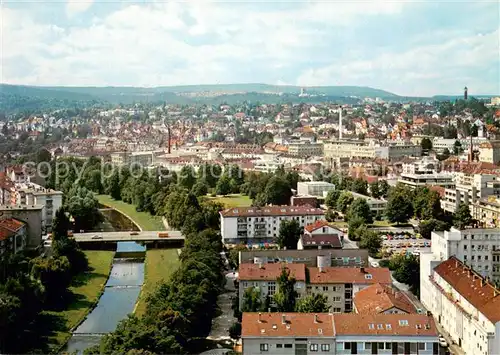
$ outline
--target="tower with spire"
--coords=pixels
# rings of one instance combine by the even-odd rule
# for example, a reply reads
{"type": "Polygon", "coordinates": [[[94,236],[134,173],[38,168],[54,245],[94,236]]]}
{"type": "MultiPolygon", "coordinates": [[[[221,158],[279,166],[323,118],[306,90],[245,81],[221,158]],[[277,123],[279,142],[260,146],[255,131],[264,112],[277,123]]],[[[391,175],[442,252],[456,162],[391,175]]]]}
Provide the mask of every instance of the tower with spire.
{"type": "Polygon", "coordinates": [[[464,89],[464,100],[467,100],[468,96],[468,89],[466,86],[464,89]]]}

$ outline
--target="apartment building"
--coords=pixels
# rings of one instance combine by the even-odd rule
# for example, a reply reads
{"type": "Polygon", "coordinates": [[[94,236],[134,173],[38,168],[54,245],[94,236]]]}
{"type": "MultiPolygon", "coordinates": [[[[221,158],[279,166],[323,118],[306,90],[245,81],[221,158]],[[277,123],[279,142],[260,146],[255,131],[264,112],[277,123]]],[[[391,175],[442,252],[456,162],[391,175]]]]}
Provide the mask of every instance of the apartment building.
{"type": "Polygon", "coordinates": [[[479,146],[479,160],[482,162],[497,164],[500,162],[500,141],[488,141],[481,143],[479,146]]]}
{"type": "Polygon", "coordinates": [[[453,173],[447,172],[443,172],[439,171],[439,161],[433,157],[423,157],[422,159],[411,163],[404,163],[402,166],[402,172],[397,182],[400,183],[414,189],[414,188],[428,186],[439,186],[447,188],[454,188],[455,186],[453,173]]]}
{"type": "Polygon", "coordinates": [[[303,142],[292,143],[288,144],[288,154],[294,156],[303,157],[318,156],[322,156],[323,154],[324,147],[323,143],[312,143],[303,141],[303,142]]]}
{"type": "Polygon", "coordinates": [[[221,220],[221,232],[223,244],[238,244],[243,242],[250,244],[272,242],[278,235],[281,221],[288,220],[294,220],[298,221],[301,227],[313,223],[318,220],[324,219],[324,211],[320,209],[306,206],[267,206],[262,208],[256,207],[242,207],[226,209],[220,212],[221,220]]]}
{"type": "Polygon", "coordinates": [[[321,181],[310,181],[306,182],[297,182],[297,195],[304,196],[314,196],[320,198],[325,198],[328,192],[335,189],[335,185],[327,182],[321,181]]]}
{"type": "Polygon", "coordinates": [[[262,301],[267,296],[273,296],[278,288],[276,281],[284,268],[288,269],[291,275],[295,277],[297,281],[295,287],[300,299],[306,294],[322,294],[327,297],[331,312],[336,313],[349,312],[353,311],[353,296],[362,289],[376,283],[385,284],[392,284],[389,268],[323,267],[307,267],[303,264],[269,264],[259,263],[257,264],[240,264],[238,277],[239,283],[239,304],[241,309],[243,301],[243,295],[246,289],[250,287],[259,288],[262,301]]]}
{"type": "Polygon", "coordinates": [[[297,249],[301,250],[304,249],[319,249],[342,248],[344,233],[340,230],[332,226],[325,220],[319,220],[314,223],[305,226],[303,235],[300,238],[297,244],[297,249]]]}
{"type": "Polygon", "coordinates": [[[297,250],[280,250],[274,249],[264,250],[248,250],[239,252],[239,264],[246,263],[302,263],[308,266],[314,267],[320,265],[324,267],[334,266],[353,267],[359,267],[368,265],[368,251],[365,249],[331,249],[325,250],[319,249],[297,250]]]}
{"type": "Polygon", "coordinates": [[[21,205],[41,205],[46,207],[42,211],[42,219],[44,220],[45,232],[52,232],[52,222],[55,216],[56,212],[62,205],[63,192],[45,188],[36,184],[27,182],[29,183],[20,183],[16,184],[16,204],[21,205]]]}
{"type": "Polygon", "coordinates": [[[500,198],[494,196],[490,196],[487,198],[482,198],[476,201],[472,206],[472,214],[473,218],[484,223],[486,227],[491,228],[500,228],[500,198]]]}
{"type": "Polygon", "coordinates": [[[306,290],[306,268],[304,264],[269,264],[257,263],[259,264],[241,264],[238,271],[239,289],[238,287],[239,306],[241,310],[243,302],[243,296],[245,291],[250,287],[259,289],[260,291],[261,299],[264,300],[267,296],[271,297],[278,291],[278,286],[276,281],[282,272],[284,267],[296,280],[295,288],[299,298],[305,294],[306,290]]]}
{"type": "Polygon", "coordinates": [[[362,268],[324,267],[307,267],[309,278],[307,284],[306,294],[314,294],[319,293],[328,297],[328,303],[330,306],[330,311],[334,313],[353,312],[353,299],[355,294],[361,290],[369,286],[377,283],[384,284],[391,284],[392,282],[389,269],[385,268],[362,268]]]}
{"type": "Polygon", "coordinates": [[[500,290],[494,287],[491,282],[486,279],[455,257],[438,263],[432,260],[432,254],[422,254],[420,266],[421,274],[421,301],[448,334],[455,343],[462,348],[465,354],[489,355],[500,353],[500,290]]]}
{"type": "Polygon", "coordinates": [[[244,313],[242,319],[242,351],[244,355],[265,354],[292,354],[303,355],[320,353],[327,354],[438,354],[438,334],[433,318],[427,315],[385,314],[370,315],[348,314],[341,314],[337,315],[322,313],[317,314],[309,313],[244,313]]]}
{"type": "Polygon", "coordinates": [[[22,222],[26,225],[26,248],[34,249],[40,246],[42,242],[42,232],[45,231],[45,221],[42,217],[45,206],[41,205],[0,205],[0,214],[3,219],[13,219],[22,222]]]}
{"type": "Polygon", "coordinates": [[[354,312],[361,314],[417,314],[417,309],[413,303],[406,294],[388,284],[381,284],[377,283],[367,287],[357,292],[354,297],[354,312]]]}
{"type": "Polygon", "coordinates": [[[478,273],[484,277],[488,277],[496,282],[500,282],[500,229],[471,229],[459,230],[451,227],[450,231],[436,232],[432,232],[431,237],[431,252],[436,256],[438,261],[444,261],[453,256],[470,266],[478,273]]]}
{"type": "Polygon", "coordinates": [[[362,140],[350,140],[346,139],[344,140],[333,140],[324,144],[324,155],[326,160],[332,161],[338,158],[372,158],[381,157],[382,152],[376,149],[375,145],[371,144],[362,140]]]}
{"type": "Polygon", "coordinates": [[[472,212],[472,207],[478,200],[492,196],[500,196],[500,180],[498,176],[491,174],[472,174],[464,172],[455,173],[455,188],[449,188],[445,189],[445,194],[441,201],[441,207],[446,211],[454,213],[461,203],[465,203],[469,205],[472,212]]]}
{"type": "Polygon", "coordinates": [[[124,151],[126,152],[115,152],[110,155],[111,159],[111,163],[118,166],[123,165],[132,165],[142,167],[148,167],[152,165],[154,161],[156,155],[164,154],[164,151],[153,152],[155,151],[138,151],[130,152],[124,151]]]}
{"type": "Polygon", "coordinates": [[[21,221],[14,218],[5,218],[0,220],[0,255],[8,251],[15,253],[24,250],[27,245],[27,227],[25,223],[21,221]]]}
{"type": "Polygon", "coordinates": [[[371,211],[374,216],[378,213],[383,213],[385,210],[387,205],[387,201],[385,200],[373,198],[373,197],[354,192],[350,191],[351,194],[353,195],[354,199],[361,198],[365,200],[370,208],[370,212],[371,211]]]}

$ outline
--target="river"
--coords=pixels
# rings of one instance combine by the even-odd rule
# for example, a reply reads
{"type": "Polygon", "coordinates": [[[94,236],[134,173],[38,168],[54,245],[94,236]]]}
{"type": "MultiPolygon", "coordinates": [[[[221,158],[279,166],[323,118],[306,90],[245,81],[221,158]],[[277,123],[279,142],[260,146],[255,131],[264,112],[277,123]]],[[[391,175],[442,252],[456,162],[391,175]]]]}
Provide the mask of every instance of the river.
{"type": "MultiPolygon", "coordinates": [[[[101,337],[105,334],[114,331],[120,320],[125,319],[127,315],[133,312],[138,297],[144,280],[144,262],[136,259],[124,259],[115,257],[108,281],[105,286],[104,292],[100,298],[97,305],[86,318],[74,331],[67,345],[66,351],[82,353],[87,348],[99,344],[101,337]]],[[[117,245],[117,252],[144,252],[146,248],[135,242],[119,242],[117,245]]]]}

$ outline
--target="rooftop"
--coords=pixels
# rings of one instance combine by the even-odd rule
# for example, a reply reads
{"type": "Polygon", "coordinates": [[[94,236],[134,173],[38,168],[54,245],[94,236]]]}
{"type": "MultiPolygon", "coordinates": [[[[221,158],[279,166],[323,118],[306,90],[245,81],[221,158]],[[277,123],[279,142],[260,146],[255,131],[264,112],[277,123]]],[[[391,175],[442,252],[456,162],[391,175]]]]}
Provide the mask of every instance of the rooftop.
{"type": "Polygon", "coordinates": [[[324,215],[324,211],[318,208],[309,207],[305,206],[268,206],[263,208],[255,207],[245,207],[231,208],[220,212],[223,217],[241,217],[274,216],[291,216],[314,215],[324,215]]]}
{"type": "Polygon", "coordinates": [[[354,303],[357,313],[364,314],[375,314],[384,312],[392,308],[396,308],[407,313],[416,313],[416,308],[405,294],[389,285],[374,284],[356,293],[354,297],[354,303]]]}
{"type": "Polygon", "coordinates": [[[496,288],[489,282],[477,274],[455,257],[451,257],[434,268],[434,272],[442,278],[474,307],[493,323],[500,322],[500,290],[496,288]]]}
{"type": "Polygon", "coordinates": [[[391,284],[392,282],[390,272],[388,268],[366,268],[344,267],[326,267],[321,269],[317,267],[308,267],[309,283],[314,284],[344,283],[363,284],[372,284],[376,283],[391,284]]]}
{"type": "Polygon", "coordinates": [[[240,264],[239,269],[239,280],[249,281],[262,280],[269,280],[273,281],[277,279],[280,275],[284,267],[289,270],[291,276],[295,277],[296,281],[305,281],[306,277],[305,264],[292,264],[294,263],[286,264],[276,263],[256,264],[252,264],[249,263],[245,264],[240,264]]]}

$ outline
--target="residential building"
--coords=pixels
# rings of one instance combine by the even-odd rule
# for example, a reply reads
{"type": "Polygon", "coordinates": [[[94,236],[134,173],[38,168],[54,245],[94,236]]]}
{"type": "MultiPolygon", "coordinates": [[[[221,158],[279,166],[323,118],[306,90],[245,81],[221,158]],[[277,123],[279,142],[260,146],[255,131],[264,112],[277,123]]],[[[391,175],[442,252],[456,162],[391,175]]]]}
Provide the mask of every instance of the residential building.
{"type": "Polygon", "coordinates": [[[272,242],[278,235],[281,222],[285,220],[294,220],[298,221],[301,227],[324,218],[324,211],[320,209],[306,206],[267,206],[262,208],[256,207],[245,207],[231,208],[220,212],[221,218],[221,232],[223,244],[237,244],[245,242],[250,244],[272,242]]]}
{"type": "Polygon", "coordinates": [[[455,173],[455,188],[449,188],[445,189],[445,194],[441,201],[441,207],[446,211],[454,213],[460,204],[465,203],[469,205],[472,212],[472,206],[480,199],[495,195],[500,197],[500,181],[498,176],[491,174],[469,173],[463,172],[455,173]]]}
{"type": "Polygon", "coordinates": [[[392,281],[389,269],[385,268],[325,267],[320,266],[318,267],[307,267],[309,277],[307,283],[307,294],[319,293],[328,297],[328,304],[331,306],[330,311],[334,313],[353,312],[353,298],[357,292],[369,286],[377,283],[384,284],[391,284],[392,281]]]}
{"type": "Polygon", "coordinates": [[[239,264],[246,263],[280,263],[284,262],[291,263],[302,263],[308,266],[314,267],[319,265],[324,266],[328,266],[359,267],[368,265],[368,251],[365,249],[333,249],[323,250],[319,249],[297,250],[284,250],[272,249],[264,250],[248,250],[239,252],[239,264]]]}
{"type": "Polygon", "coordinates": [[[415,306],[406,294],[393,287],[392,285],[377,283],[357,292],[354,297],[354,312],[361,314],[378,314],[382,313],[387,314],[413,314],[418,312],[415,306]]]}
{"type": "Polygon", "coordinates": [[[472,206],[472,214],[473,218],[485,224],[486,228],[500,228],[500,198],[494,196],[490,196],[487,198],[482,198],[476,201],[472,206]]]}
{"type": "Polygon", "coordinates": [[[371,213],[374,215],[383,213],[385,210],[387,205],[387,201],[385,200],[373,198],[373,197],[365,195],[350,191],[351,194],[353,195],[354,199],[361,198],[365,200],[370,208],[371,213]]]}
{"type": "Polygon", "coordinates": [[[18,221],[23,222],[26,226],[27,239],[26,240],[26,247],[32,249],[38,248],[42,243],[42,233],[45,229],[45,221],[42,217],[45,206],[41,205],[0,205],[0,213],[3,219],[15,219],[18,221]]]}
{"type": "Polygon", "coordinates": [[[312,196],[320,198],[325,198],[328,192],[335,189],[335,185],[327,182],[321,181],[310,181],[306,182],[297,182],[297,195],[302,196],[312,196]]]}
{"type": "Polygon", "coordinates": [[[454,342],[467,354],[487,355],[500,353],[500,290],[494,287],[491,282],[486,279],[455,257],[450,258],[437,264],[432,259],[432,254],[425,256],[421,254],[421,302],[433,315],[454,342]]]}
{"type": "Polygon", "coordinates": [[[434,321],[431,316],[415,314],[386,314],[364,315],[359,314],[293,313],[245,313],[242,318],[242,351],[244,355],[265,354],[296,354],[303,355],[320,353],[327,354],[438,354],[438,334],[434,321]]]}
{"type": "Polygon", "coordinates": [[[452,227],[450,231],[436,232],[432,232],[431,237],[431,251],[439,261],[444,261],[453,256],[470,266],[479,274],[484,277],[488,277],[496,282],[500,282],[500,229],[471,229],[459,230],[452,227]]]}
{"type": "Polygon", "coordinates": [[[299,239],[297,247],[298,250],[307,249],[341,249],[344,233],[338,229],[333,227],[325,220],[319,220],[314,223],[304,226],[304,233],[299,239]]]}
{"type": "Polygon", "coordinates": [[[399,178],[397,182],[414,189],[418,187],[433,186],[440,186],[446,188],[454,188],[455,186],[452,173],[447,172],[441,172],[437,173],[423,174],[421,173],[415,174],[406,173],[402,173],[399,178]]]}
{"type": "Polygon", "coordinates": [[[14,218],[5,218],[0,220],[0,255],[7,251],[14,253],[24,250],[27,244],[27,228],[25,223],[14,218]]]}
{"type": "Polygon", "coordinates": [[[482,162],[497,164],[500,162],[500,141],[488,141],[481,143],[479,146],[479,160],[482,162]]]}
{"type": "Polygon", "coordinates": [[[292,196],[291,199],[291,206],[307,206],[318,207],[319,203],[317,198],[313,196],[292,196]]]}
{"type": "Polygon", "coordinates": [[[291,276],[293,276],[296,280],[295,288],[299,297],[299,298],[305,294],[306,290],[306,268],[304,264],[283,264],[279,263],[272,264],[257,263],[259,264],[240,264],[238,274],[239,285],[238,290],[239,304],[240,310],[243,303],[243,296],[245,291],[250,287],[259,289],[260,291],[261,299],[264,300],[267,296],[272,297],[278,290],[278,285],[277,280],[282,272],[283,268],[287,269],[291,276]]]}
{"type": "Polygon", "coordinates": [[[63,192],[51,189],[48,189],[33,183],[24,183],[22,184],[16,184],[16,204],[21,205],[41,205],[46,207],[42,211],[42,218],[44,222],[46,232],[52,232],[52,222],[55,217],[56,212],[62,205],[63,192]]]}

